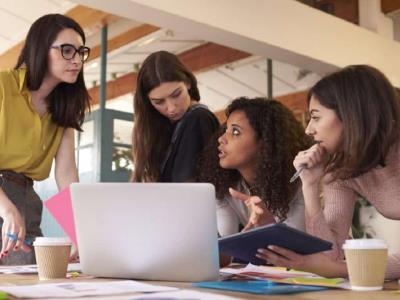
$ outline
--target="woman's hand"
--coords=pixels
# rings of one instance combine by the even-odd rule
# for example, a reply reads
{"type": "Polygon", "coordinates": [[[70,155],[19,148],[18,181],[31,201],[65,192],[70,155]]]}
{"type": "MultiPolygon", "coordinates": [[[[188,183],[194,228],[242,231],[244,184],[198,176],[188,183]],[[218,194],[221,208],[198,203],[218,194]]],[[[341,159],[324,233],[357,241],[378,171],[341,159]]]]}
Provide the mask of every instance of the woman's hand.
{"type": "Polygon", "coordinates": [[[251,212],[249,220],[246,226],[244,227],[243,232],[253,228],[271,223],[275,223],[274,216],[270,213],[262,199],[257,196],[250,196],[235,190],[233,188],[229,188],[229,191],[232,196],[233,197],[244,202],[250,211],[251,212]]]}
{"type": "Polygon", "coordinates": [[[3,219],[2,234],[2,248],[0,254],[0,259],[8,255],[11,250],[16,251],[22,250],[26,252],[30,252],[31,250],[28,246],[24,244],[26,231],[24,219],[21,216],[17,208],[8,199],[8,202],[5,206],[4,203],[0,210],[0,215],[3,219]]]}
{"type": "Polygon", "coordinates": [[[256,256],[257,257],[275,265],[292,269],[300,270],[313,273],[325,277],[347,277],[347,270],[345,262],[341,261],[335,261],[328,256],[322,253],[318,253],[309,255],[302,255],[280,247],[274,246],[268,246],[268,249],[258,249],[256,256]]]}
{"type": "Polygon", "coordinates": [[[327,153],[325,149],[321,146],[319,144],[315,144],[307,150],[299,152],[295,158],[293,162],[294,167],[298,170],[301,168],[306,167],[301,171],[300,175],[303,185],[317,185],[320,181],[324,175],[325,165],[327,157],[327,153]]]}

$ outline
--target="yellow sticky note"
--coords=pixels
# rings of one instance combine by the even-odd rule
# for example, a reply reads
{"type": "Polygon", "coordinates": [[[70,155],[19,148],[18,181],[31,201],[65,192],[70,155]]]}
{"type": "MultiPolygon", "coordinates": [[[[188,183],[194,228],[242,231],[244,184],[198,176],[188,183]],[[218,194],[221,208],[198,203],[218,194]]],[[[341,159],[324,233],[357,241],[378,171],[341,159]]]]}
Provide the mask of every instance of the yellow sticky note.
{"type": "Polygon", "coordinates": [[[317,285],[331,286],[335,286],[343,282],[344,280],[341,278],[310,278],[301,277],[297,278],[291,278],[291,281],[294,283],[298,284],[317,285]]]}

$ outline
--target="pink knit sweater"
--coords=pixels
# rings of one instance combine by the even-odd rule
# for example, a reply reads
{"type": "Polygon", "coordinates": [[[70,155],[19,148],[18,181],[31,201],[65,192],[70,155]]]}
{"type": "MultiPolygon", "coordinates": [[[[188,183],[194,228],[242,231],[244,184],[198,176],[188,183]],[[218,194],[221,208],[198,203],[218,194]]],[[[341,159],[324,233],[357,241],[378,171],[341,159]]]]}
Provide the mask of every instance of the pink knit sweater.
{"type": "MultiPolygon", "coordinates": [[[[355,202],[358,194],[366,199],[384,216],[391,219],[400,219],[400,143],[391,148],[386,158],[386,167],[378,167],[356,178],[342,181],[339,180],[324,186],[323,193],[325,201],[325,206],[323,211],[309,219],[306,219],[306,228],[308,232],[319,237],[330,241],[334,244],[333,249],[330,253],[334,259],[343,259],[342,245],[348,237],[349,230],[351,225],[355,202]]],[[[391,279],[400,278],[400,252],[389,256],[386,273],[386,278],[391,279]]]]}

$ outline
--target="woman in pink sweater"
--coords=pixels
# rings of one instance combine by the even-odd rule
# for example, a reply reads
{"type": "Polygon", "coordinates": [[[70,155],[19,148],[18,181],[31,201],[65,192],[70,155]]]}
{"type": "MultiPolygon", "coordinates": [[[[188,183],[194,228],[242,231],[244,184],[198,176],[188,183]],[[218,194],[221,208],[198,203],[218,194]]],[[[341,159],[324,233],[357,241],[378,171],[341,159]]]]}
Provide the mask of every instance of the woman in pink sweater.
{"type": "MultiPolygon", "coordinates": [[[[257,256],[274,264],[308,271],[329,277],[347,277],[347,272],[342,249],[343,242],[348,238],[355,204],[358,194],[368,200],[385,217],[400,220],[400,100],[394,88],[383,74],[376,69],[365,65],[356,65],[347,67],[320,80],[309,92],[308,100],[311,119],[305,132],[313,137],[316,144],[306,151],[299,152],[294,161],[295,169],[304,168],[300,175],[305,202],[306,228],[308,233],[333,242],[333,250],[325,254],[301,255],[272,245],[269,249],[260,249],[257,256]],[[322,192],[325,206],[322,207],[320,198],[322,192]]],[[[386,279],[400,278],[400,252],[389,257],[386,274],[386,279]]]]}

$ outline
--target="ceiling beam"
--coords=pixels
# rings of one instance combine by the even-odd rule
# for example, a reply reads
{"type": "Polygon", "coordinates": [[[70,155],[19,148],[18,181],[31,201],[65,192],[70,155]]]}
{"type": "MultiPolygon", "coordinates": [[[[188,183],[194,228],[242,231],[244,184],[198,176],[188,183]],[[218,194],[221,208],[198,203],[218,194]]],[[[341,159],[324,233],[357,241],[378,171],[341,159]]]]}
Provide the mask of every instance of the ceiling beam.
{"type": "MultiPolygon", "coordinates": [[[[85,32],[87,36],[96,32],[105,24],[109,24],[114,22],[120,18],[114,15],[98,10],[87,7],[86,6],[78,5],[68,11],[65,15],[71,17],[81,25],[85,32]]],[[[0,57],[0,69],[13,68],[17,61],[20,53],[24,45],[24,40],[2,54],[0,57]]]]}
{"type": "MultiPolygon", "coordinates": [[[[159,27],[147,24],[144,24],[139,26],[132,28],[108,40],[107,47],[107,51],[110,52],[123,46],[129,43],[139,39],[156,31],[159,30],[159,27]]],[[[97,45],[91,48],[89,60],[92,60],[100,57],[100,53],[101,45],[97,45]]]]}
{"type": "MultiPolygon", "coordinates": [[[[299,120],[305,127],[307,120],[307,110],[308,112],[307,98],[308,90],[300,91],[280,96],[274,97],[274,98],[290,109],[298,121],[299,120]]],[[[214,111],[214,113],[222,125],[226,120],[225,110],[214,111]]]]}
{"type": "Polygon", "coordinates": [[[67,12],[65,15],[73,19],[78,22],[85,31],[85,34],[88,35],[92,34],[100,30],[102,26],[113,23],[114,22],[121,18],[114,15],[103,11],[87,7],[82,5],[78,5],[67,12]]]}
{"type": "Polygon", "coordinates": [[[384,38],[378,34],[332,16],[313,9],[294,0],[266,1],[247,1],[213,0],[189,1],[191,5],[182,5],[183,0],[119,0],[116,6],[113,1],[105,0],[75,0],[82,4],[90,5],[117,15],[145,23],[150,23],[160,27],[172,30],[189,32],[198,39],[209,41],[265,57],[312,71],[322,76],[350,64],[369,64],[381,70],[396,86],[400,86],[400,62],[398,58],[400,51],[400,44],[392,39],[384,38]],[[246,22],[239,22],[245,18],[246,22]]]}
{"type": "Polygon", "coordinates": [[[386,14],[391,13],[395,11],[400,10],[400,0],[381,0],[381,9],[384,14],[386,14]]]}
{"type": "MultiPolygon", "coordinates": [[[[194,73],[205,71],[226,64],[251,56],[249,53],[212,43],[207,43],[182,53],[178,55],[179,59],[194,73]]],[[[129,93],[133,93],[136,89],[136,85],[137,73],[132,72],[120,77],[115,80],[107,82],[106,93],[106,99],[109,100],[129,93]]],[[[98,103],[99,97],[99,87],[97,86],[88,90],[92,100],[92,104],[98,103]]]]}

